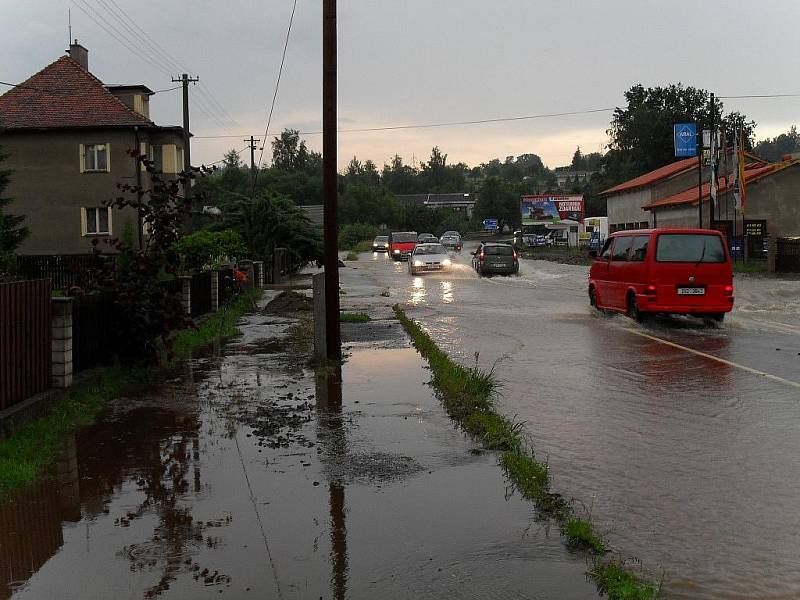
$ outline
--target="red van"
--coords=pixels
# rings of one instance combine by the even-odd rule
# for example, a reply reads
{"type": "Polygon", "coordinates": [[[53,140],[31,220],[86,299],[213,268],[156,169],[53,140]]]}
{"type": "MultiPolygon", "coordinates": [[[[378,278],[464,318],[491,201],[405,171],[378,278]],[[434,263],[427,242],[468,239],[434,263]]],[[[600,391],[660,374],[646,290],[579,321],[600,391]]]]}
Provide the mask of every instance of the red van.
{"type": "Polygon", "coordinates": [[[403,260],[408,260],[412,253],[418,242],[418,234],[415,232],[391,232],[389,236],[389,251],[394,261],[403,260]]]}
{"type": "Polygon", "coordinates": [[[589,298],[591,305],[599,309],[626,313],[638,321],[653,313],[689,314],[720,322],[724,319],[725,313],[731,311],[734,303],[732,266],[725,239],[719,231],[700,229],[649,229],[621,231],[610,235],[599,254],[592,250],[589,255],[594,258],[589,275],[589,298]]]}

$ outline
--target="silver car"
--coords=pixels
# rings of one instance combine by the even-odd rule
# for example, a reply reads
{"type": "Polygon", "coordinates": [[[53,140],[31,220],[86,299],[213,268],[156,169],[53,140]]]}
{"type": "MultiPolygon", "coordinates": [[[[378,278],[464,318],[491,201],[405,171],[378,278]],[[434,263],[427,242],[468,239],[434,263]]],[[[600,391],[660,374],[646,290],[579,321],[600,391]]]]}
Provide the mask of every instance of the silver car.
{"type": "Polygon", "coordinates": [[[424,272],[436,272],[450,269],[452,264],[447,249],[442,245],[438,243],[418,244],[413,251],[408,262],[409,274],[414,275],[424,272]]]}

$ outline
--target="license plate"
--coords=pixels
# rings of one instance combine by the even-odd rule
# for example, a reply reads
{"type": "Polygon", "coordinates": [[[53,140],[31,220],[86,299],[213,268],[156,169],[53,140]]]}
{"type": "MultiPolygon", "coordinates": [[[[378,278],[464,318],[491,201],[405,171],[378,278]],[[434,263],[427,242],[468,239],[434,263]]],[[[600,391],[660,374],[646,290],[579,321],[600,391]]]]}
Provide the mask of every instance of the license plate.
{"type": "Polygon", "coordinates": [[[679,287],[677,290],[678,295],[705,295],[705,288],[701,287],[679,287]]]}

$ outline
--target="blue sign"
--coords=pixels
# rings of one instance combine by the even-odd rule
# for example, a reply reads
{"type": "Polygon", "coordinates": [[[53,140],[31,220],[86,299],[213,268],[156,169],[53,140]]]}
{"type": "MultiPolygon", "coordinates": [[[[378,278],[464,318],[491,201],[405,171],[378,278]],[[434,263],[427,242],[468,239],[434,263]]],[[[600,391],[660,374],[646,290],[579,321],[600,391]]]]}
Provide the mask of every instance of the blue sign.
{"type": "Polygon", "coordinates": [[[686,157],[693,157],[697,155],[697,131],[696,124],[691,123],[674,124],[674,139],[675,157],[685,158],[686,157]]]}
{"type": "Polygon", "coordinates": [[[483,224],[484,230],[497,230],[498,228],[498,221],[499,220],[495,219],[488,218],[483,220],[483,224]]]}

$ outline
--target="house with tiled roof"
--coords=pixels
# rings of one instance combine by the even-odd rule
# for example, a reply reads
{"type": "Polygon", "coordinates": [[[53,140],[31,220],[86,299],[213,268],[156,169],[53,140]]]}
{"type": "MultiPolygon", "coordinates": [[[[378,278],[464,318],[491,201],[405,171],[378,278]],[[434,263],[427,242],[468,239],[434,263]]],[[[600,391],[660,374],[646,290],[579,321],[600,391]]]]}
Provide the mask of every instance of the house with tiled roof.
{"type": "Polygon", "coordinates": [[[92,239],[121,237],[127,232],[137,241],[141,238],[142,229],[135,209],[111,209],[103,203],[119,196],[118,183],[149,186],[149,175],[128,152],[137,148],[155,161],[158,169],[169,176],[183,170],[184,133],[180,126],[157,126],[149,117],[149,100],[153,92],[144,85],[106,85],[89,71],[87,50],[75,40],[66,54],[0,97],[0,148],[7,157],[2,168],[11,170],[11,180],[6,194],[13,199],[13,213],[24,215],[31,233],[19,251],[23,254],[71,254],[92,252],[92,239]]]}

